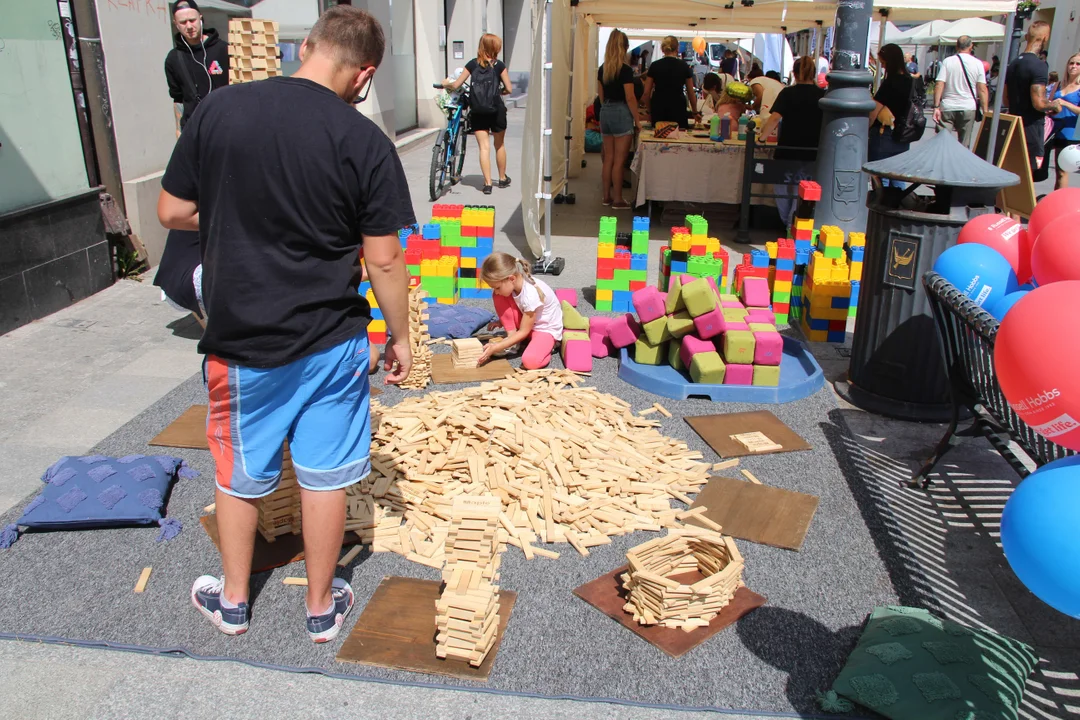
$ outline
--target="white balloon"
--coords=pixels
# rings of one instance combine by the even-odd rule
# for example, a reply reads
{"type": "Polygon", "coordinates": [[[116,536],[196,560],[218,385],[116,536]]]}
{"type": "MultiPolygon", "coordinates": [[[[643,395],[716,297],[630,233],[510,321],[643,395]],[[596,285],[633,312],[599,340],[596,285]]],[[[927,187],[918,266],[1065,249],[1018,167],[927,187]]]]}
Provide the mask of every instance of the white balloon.
{"type": "Polygon", "coordinates": [[[1070,145],[1062,149],[1057,159],[1057,164],[1060,169],[1070,173],[1074,173],[1080,171],[1080,145],[1070,145]]]}

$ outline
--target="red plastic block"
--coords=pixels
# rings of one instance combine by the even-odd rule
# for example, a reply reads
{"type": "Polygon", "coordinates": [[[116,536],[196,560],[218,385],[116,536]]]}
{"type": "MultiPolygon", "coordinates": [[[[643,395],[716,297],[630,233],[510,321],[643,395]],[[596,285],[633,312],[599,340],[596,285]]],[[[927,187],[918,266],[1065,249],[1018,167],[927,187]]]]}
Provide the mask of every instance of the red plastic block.
{"type": "Polygon", "coordinates": [[[816,181],[804,180],[799,183],[798,195],[801,200],[812,201],[820,201],[821,197],[821,187],[816,181]]]}

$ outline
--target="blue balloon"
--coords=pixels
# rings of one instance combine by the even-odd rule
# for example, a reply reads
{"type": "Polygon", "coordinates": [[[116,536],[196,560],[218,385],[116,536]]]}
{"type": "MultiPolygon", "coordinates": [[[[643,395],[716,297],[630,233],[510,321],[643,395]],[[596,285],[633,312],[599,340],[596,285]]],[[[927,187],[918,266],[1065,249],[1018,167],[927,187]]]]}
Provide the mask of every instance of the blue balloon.
{"type": "Polygon", "coordinates": [[[1048,605],[1074,618],[1080,618],[1080,455],[1057,460],[1041,468],[1023,480],[1006,503],[1001,519],[1001,539],[1004,552],[1012,569],[1027,588],[1048,605]]]}
{"type": "Polygon", "coordinates": [[[981,307],[990,308],[1004,296],[1017,290],[1018,282],[1015,273],[1006,259],[994,249],[977,243],[966,243],[948,248],[935,261],[933,269],[948,280],[970,299],[981,307]]]}
{"type": "Polygon", "coordinates": [[[1029,282],[1019,287],[1018,290],[1029,291],[1033,290],[1038,286],[1033,277],[1029,282]]]}
{"type": "Polygon", "coordinates": [[[1030,290],[1021,289],[1014,292],[1007,294],[993,305],[988,308],[988,312],[995,318],[1002,321],[1010,308],[1024,296],[1030,292],[1030,290]]]}

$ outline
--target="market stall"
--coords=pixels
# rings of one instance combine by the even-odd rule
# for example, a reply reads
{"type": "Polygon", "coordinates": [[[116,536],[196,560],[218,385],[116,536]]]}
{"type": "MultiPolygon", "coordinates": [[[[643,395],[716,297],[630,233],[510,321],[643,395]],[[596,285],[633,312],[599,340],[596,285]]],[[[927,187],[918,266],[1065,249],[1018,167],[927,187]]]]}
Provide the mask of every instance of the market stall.
{"type": "Polygon", "coordinates": [[[677,139],[655,139],[650,131],[643,131],[631,168],[638,178],[636,205],[641,205],[648,201],[739,204],[741,197],[746,144],[720,143],[686,134],[677,139]]]}

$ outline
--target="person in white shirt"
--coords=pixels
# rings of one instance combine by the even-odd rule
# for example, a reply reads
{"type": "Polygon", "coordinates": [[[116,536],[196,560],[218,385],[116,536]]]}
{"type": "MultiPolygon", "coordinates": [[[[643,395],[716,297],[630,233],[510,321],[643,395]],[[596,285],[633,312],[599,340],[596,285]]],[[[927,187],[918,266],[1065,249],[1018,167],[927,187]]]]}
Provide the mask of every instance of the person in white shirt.
{"type": "Polygon", "coordinates": [[[939,133],[942,129],[951,129],[963,145],[968,145],[976,114],[976,108],[980,108],[983,114],[987,112],[989,98],[983,62],[972,56],[973,41],[967,36],[959,36],[956,45],[957,53],[943,61],[935,78],[934,95],[934,119],[939,133]]]}
{"type": "Polygon", "coordinates": [[[496,354],[527,341],[522,357],[522,367],[530,370],[544,368],[550,363],[553,349],[563,338],[563,320],[561,304],[555,293],[545,282],[532,277],[529,264],[504,252],[494,252],[485,259],[480,272],[480,278],[492,288],[495,310],[499,320],[489,325],[489,330],[500,326],[506,328],[507,336],[504,340],[488,342],[477,364],[483,364],[496,354]]]}

